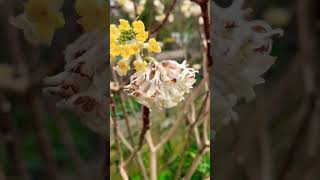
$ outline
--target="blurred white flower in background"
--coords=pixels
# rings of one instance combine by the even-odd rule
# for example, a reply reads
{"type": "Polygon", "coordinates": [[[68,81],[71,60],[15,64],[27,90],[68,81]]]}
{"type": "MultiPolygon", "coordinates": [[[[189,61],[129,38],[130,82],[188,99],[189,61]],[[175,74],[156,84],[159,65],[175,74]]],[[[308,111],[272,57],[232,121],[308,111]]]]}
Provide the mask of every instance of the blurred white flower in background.
{"type": "Polygon", "coordinates": [[[9,17],[9,23],[19,29],[23,30],[25,38],[31,43],[36,45],[41,44],[45,44],[50,45],[54,34],[55,30],[63,27],[65,23],[63,16],[60,10],[62,8],[63,0],[28,0],[24,5],[24,12],[21,14],[14,17],[9,17]]]}
{"type": "Polygon", "coordinates": [[[214,77],[212,81],[213,93],[212,95],[214,99],[212,109],[214,115],[217,121],[222,121],[223,123],[227,123],[231,120],[236,120],[237,116],[232,108],[236,105],[239,99],[251,100],[255,97],[255,93],[253,87],[258,84],[264,83],[264,79],[260,76],[267,71],[275,61],[276,58],[269,55],[272,48],[272,38],[275,36],[282,35],[282,30],[277,29],[273,30],[266,22],[255,20],[248,20],[248,16],[252,10],[248,9],[242,9],[243,5],[243,0],[235,0],[231,6],[227,8],[222,8],[215,4],[213,6],[213,22],[212,26],[213,32],[213,40],[211,49],[213,56],[214,64],[211,76],[214,77]]]}
{"type": "Polygon", "coordinates": [[[184,16],[188,18],[188,17],[193,16],[200,16],[201,14],[201,9],[199,5],[195,3],[190,0],[183,0],[182,4],[180,9],[184,16]]]}
{"type": "MultiPolygon", "coordinates": [[[[162,0],[154,0],[153,3],[153,4],[155,8],[155,10],[157,14],[155,17],[155,20],[159,22],[161,22],[165,19],[166,15],[164,11],[165,9],[165,5],[160,1],[162,0]]],[[[171,13],[170,15],[169,13],[168,20],[170,23],[174,21],[174,15],[171,13]]]]}
{"type": "MultiPolygon", "coordinates": [[[[144,11],[146,2],[148,1],[144,0],[139,0],[135,5],[134,1],[130,0],[115,0],[117,3],[121,8],[124,12],[128,13],[128,14],[131,19],[135,19],[138,16],[144,11]]],[[[111,3],[114,4],[114,2],[111,3]]]]}
{"type": "Polygon", "coordinates": [[[117,0],[118,3],[120,7],[122,7],[123,10],[129,14],[130,18],[134,18],[135,16],[135,6],[133,1],[129,0],[117,0]]]}
{"type": "Polygon", "coordinates": [[[91,129],[96,132],[101,134],[108,135],[109,130],[105,120],[108,116],[106,110],[108,110],[109,106],[107,102],[107,97],[109,96],[108,87],[108,70],[109,66],[107,63],[107,49],[106,45],[108,34],[96,30],[84,34],[68,46],[65,51],[65,58],[66,64],[63,72],[51,77],[44,78],[43,81],[44,87],[43,91],[49,95],[53,95],[60,99],[57,103],[58,106],[69,109],[76,112],[84,123],[91,129]]]}

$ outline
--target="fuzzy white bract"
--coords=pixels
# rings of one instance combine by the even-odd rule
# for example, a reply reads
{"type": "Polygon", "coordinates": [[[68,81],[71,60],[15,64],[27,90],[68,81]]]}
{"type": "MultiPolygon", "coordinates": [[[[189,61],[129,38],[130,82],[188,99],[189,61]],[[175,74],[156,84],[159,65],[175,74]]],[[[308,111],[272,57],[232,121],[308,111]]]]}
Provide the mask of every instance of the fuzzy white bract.
{"type": "Polygon", "coordinates": [[[81,118],[82,122],[92,130],[100,134],[109,135],[109,129],[105,120],[107,117],[107,111],[109,108],[107,100],[109,95],[108,86],[108,75],[109,65],[102,59],[107,59],[105,42],[107,42],[107,35],[98,31],[95,31],[84,34],[68,46],[65,51],[65,59],[66,63],[64,71],[54,76],[44,78],[43,83],[44,87],[43,91],[47,94],[52,95],[58,98],[57,106],[75,111],[81,118]]]}
{"type": "Polygon", "coordinates": [[[266,22],[257,20],[248,20],[252,9],[242,9],[243,5],[243,0],[235,0],[231,6],[227,8],[222,8],[215,4],[212,6],[213,16],[212,22],[213,36],[211,50],[214,60],[214,65],[210,75],[214,77],[211,82],[212,94],[214,100],[212,106],[213,115],[217,121],[221,121],[227,123],[231,120],[236,120],[237,116],[233,109],[233,108],[241,98],[250,101],[255,97],[254,86],[258,84],[264,83],[264,79],[260,76],[270,68],[275,61],[276,58],[271,56],[270,53],[272,49],[272,37],[282,35],[282,30],[278,29],[273,29],[266,22]]]}
{"type": "Polygon", "coordinates": [[[137,72],[130,77],[130,84],[125,87],[125,91],[130,95],[135,97],[137,101],[151,109],[156,109],[160,110],[166,108],[170,108],[178,105],[178,103],[184,99],[184,94],[189,93],[193,85],[196,81],[195,76],[196,71],[192,68],[188,68],[188,63],[187,65],[185,61],[181,64],[173,60],[166,60],[161,62],[151,63],[148,64],[146,72],[137,72]]]}

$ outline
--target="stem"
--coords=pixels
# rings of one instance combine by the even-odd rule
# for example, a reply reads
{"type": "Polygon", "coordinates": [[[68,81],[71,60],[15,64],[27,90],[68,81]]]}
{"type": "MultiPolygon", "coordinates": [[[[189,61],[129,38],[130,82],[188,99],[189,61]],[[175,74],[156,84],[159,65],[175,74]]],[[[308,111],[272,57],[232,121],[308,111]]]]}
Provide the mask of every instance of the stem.
{"type": "Polygon", "coordinates": [[[145,135],[146,140],[149,147],[150,153],[150,174],[151,180],[157,180],[157,149],[156,149],[154,144],[152,138],[150,131],[147,131],[145,135]]]}
{"type": "Polygon", "coordinates": [[[141,147],[143,142],[142,140],[145,135],[146,134],[150,127],[150,121],[149,117],[150,111],[148,107],[144,106],[143,105],[142,111],[143,127],[142,131],[140,135],[140,139],[141,139],[139,143],[140,148],[141,147]]]}
{"type": "Polygon", "coordinates": [[[211,43],[210,42],[210,23],[209,12],[208,8],[209,0],[191,0],[196,3],[201,7],[202,15],[204,22],[204,28],[207,44],[207,67],[211,67],[213,65],[213,61],[212,56],[210,52],[211,43]]]}
{"type": "Polygon", "coordinates": [[[184,179],[188,180],[192,179],[191,178],[198,166],[200,164],[203,157],[207,152],[208,151],[210,150],[208,146],[204,145],[202,149],[199,151],[198,152],[186,176],[184,179]]]}
{"type": "Polygon", "coordinates": [[[172,12],[174,8],[176,3],[177,3],[177,0],[172,0],[170,5],[166,13],[166,15],[164,19],[161,23],[162,24],[160,24],[150,31],[152,35],[153,34],[156,34],[163,26],[167,21],[168,20],[170,15],[172,12]]]}
{"type": "Polygon", "coordinates": [[[132,145],[133,144],[134,144],[133,136],[130,126],[129,121],[128,114],[124,105],[123,96],[122,98],[123,94],[121,93],[118,94],[120,104],[121,106],[121,108],[124,114],[125,124],[126,124],[129,137],[129,139],[132,145]]]}
{"type": "Polygon", "coordinates": [[[116,107],[115,102],[112,96],[110,99],[110,103],[112,112],[111,112],[113,120],[113,128],[114,138],[116,146],[117,149],[120,157],[120,165],[118,166],[119,168],[120,174],[122,178],[122,179],[126,180],[129,179],[126,171],[123,166],[124,162],[123,160],[123,156],[119,141],[118,126],[117,122],[116,107]]]}

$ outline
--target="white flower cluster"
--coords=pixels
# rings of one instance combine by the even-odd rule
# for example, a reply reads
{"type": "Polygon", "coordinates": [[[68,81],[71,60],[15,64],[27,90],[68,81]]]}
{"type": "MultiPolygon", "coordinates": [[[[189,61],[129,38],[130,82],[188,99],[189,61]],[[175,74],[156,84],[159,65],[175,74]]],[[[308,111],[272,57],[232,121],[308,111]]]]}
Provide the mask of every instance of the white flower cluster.
{"type": "Polygon", "coordinates": [[[98,133],[108,135],[107,120],[107,111],[109,108],[107,100],[109,94],[108,89],[108,69],[106,47],[107,35],[99,31],[92,31],[83,35],[67,47],[65,51],[65,58],[66,64],[63,72],[54,76],[43,79],[43,83],[46,87],[42,90],[48,94],[57,96],[60,100],[57,104],[60,107],[66,108],[76,112],[88,127],[98,133]]]}
{"type": "Polygon", "coordinates": [[[137,72],[130,77],[130,84],[125,87],[125,91],[130,95],[135,97],[137,101],[151,109],[156,109],[160,110],[166,108],[170,108],[178,105],[178,103],[184,99],[184,95],[189,92],[193,85],[196,81],[195,76],[196,71],[192,68],[188,68],[188,66],[185,61],[181,64],[173,60],[165,60],[165,61],[150,63],[148,64],[146,72],[137,72]]]}
{"type": "Polygon", "coordinates": [[[201,14],[201,9],[199,5],[195,3],[190,0],[183,0],[181,8],[181,11],[186,18],[187,16],[187,18],[191,16],[200,16],[201,14]]]}
{"type": "Polygon", "coordinates": [[[141,15],[145,8],[146,0],[139,0],[139,1],[136,6],[136,8],[134,2],[131,0],[116,0],[118,5],[127,13],[128,13],[130,18],[133,19],[137,16],[141,15]]]}
{"type": "Polygon", "coordinates": [[[276,35],[282,35],[282,31],[278,29],[274,30],[266,23],[264,21],[252,20],[248,20],[248,16],[252,10],[248,9],[242,9],[243,5],[243,0],[235,0],[231,6],[227,8],[222,8],[215,4],[211,7],[213,13],[212,22],[213,35],[211,51],[213,55],[214,63],[211,76],[213,77],[211,84],[211,88],[213,88],[213,102],[212,109],[215,120],[221,121],[227,123],[231,120],[237,120],[237,115],[232,109],[237,103],[239,99],[244,99],[248,101],[252,100],[255,96],[253,88],[256,84],[264,83],[264,79],[260,76],[267,71],[275,61],[276,58],[271,56],[270,52],[272,48],[272,38],[276,35]]]}
{"type": "Polygon", "coordinates": [[[63,27],[65,22],[64,21],[63,16],[60,10],[62,7],[64,1],[56,0],[43,0],[42,2],[36,1],[29,1],[29,3],[24,4],[25,9],[24,13],[14,16],[9,17],[8,22],[17,28],[23,30],[24,35],[27,40],[31,43],[37,45],[44,43],[50,45],[53,37],[54,30],[63,27]]]}
{"type": "Polygon", "coordinates": [[[201,7],[197,4],[193,2],[190,0],[183,0],[182,4],[180,9],[182,13],[186,18],[193,17],[198,17],[198,22],[201,26],[203,23],[203,17],[200,15],[202,14],[201,7]]]}
{"type": "MultiPolygon", "coordinates": [[[[155,17],[155,20],[159,22],[162,22],[165,18],[166,16],[164,10],[165,10],[165,6],[164,5],[161,1],[162,0],[154,0],[153,3],[153,4],[155,8],[155,10],[157,14],[155,17]]],[[[170,22],[173,22],[174,20],[174,15],[171,13],[168,18],[169,23],[170,22]]]]}

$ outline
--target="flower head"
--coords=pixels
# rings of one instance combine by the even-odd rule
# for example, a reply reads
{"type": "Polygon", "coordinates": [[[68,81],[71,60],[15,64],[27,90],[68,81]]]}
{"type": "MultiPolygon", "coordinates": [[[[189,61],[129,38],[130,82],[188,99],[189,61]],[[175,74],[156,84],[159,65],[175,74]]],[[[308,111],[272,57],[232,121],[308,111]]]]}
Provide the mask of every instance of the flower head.
{"type": "Polygon", "coordinates": [[[188,65],[184,62],[180,64],[173,60],[165,60],[165,61],[150,63],[148,65],[145,72],[140,71],[131,76],[130,80],[130,84],[124,87],[126,92],[130,95],[134,97],[142,104],[152,109],[157,109],[170,108],[178,105],[179,102],[184,99],[184,95],[189,92],[193,85],[196,81],[195,76],[196,71],[192,68],[188,68],[188,65]]]}
{"type": "MultiPolygon", "coordinates": [[[[149,36],[149,32],[145,30],[145,24],[140,20],[136,20],[130,25],[129,21],[123,19],[119,19],[119,25],[111,24],[110,27],[110,54],[111,56],[110,61],[112,62],[116,61],[118,56],[118,59],[126,59],[126,65],[130,67],[130,61],[134,59],[139,56],[140,57],[139,61],[135,61],[133,65],[135,66],[135,70],[144,72],[146,68],[146,62],[141,60],[141,56],[144,48],[148,49],[148,52],[153,52],[158,53],[162,51],[157,41],[152,37],[147,43],[145,42],[149,36]]],[[[119,64],[115,69],[116,69],[119,75],[124,76],[128,70],[121,71],[119,64]]],[[[124,69],[129,69],[127,68],[121,68],[124,69]]]]}
{"type": "Polygon", "coordinates": [[[10,23],[19,28],[24,30],[25,37],[32,43],[36,44],[41,43],[50,44],[54,34],[55,30],[64,26],[65,22],[63,16],[59,11],[62,4],[59,0],[28,0],[25,5],[24,13],[15,17],[10,17],[9,20],[10,23]]]}
{"type": "Polygon", "coordinates": [[[102,0],[77,0],[76,3],[76,8],[75,6],[76,11],[80,16],[81,17],[78,21],[83,27],[86,31],[91,31],[95,29],[98,29],[102,31],[106,31],[108,19],[107,4],[107,2],[102,0]]]}
{"type": "Polygon", "coordinates": [[[159,53],[161,52],[161,48],[158,42],[153,38],[152,37],[149,41],[148,50],[148,52],[152,53],[153,52],[159,53]]]}
{"type": "Polygon", "coordinates": [[[130,69],[130,67],[127,60],[125,59],[123,59],[119,61],[117,66],[113,68],[118,72],[119,75],[124,76],[125,76],[130,69]]]}
{"type": "Polygon", "coordinates": [[[140,20],[136,21],[135,21],[132,23],[133,27],[133,31],[136,33],[144,32],[145,31],[145,27],[143,22],[140,20]]]}
{"type": "Polygon", "coordinates": [[[119,22],[120,22],[119,29],[122,31],[129,31],[131,29],[130,25],[128,21],[123,19],[120,19],[119,22]]]}
{"type": "Polygon", "coordinates": [[[135,62],[133,63],[135,68],[137,72],[146,72],[147,62],[145,61],[139,60],[135,60],[137,61],[133,61],[135,62]]]}

